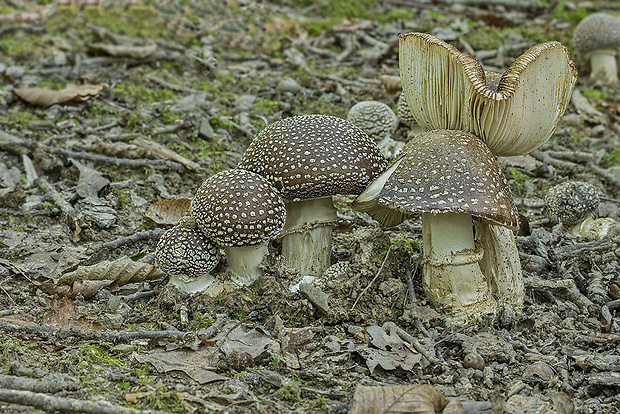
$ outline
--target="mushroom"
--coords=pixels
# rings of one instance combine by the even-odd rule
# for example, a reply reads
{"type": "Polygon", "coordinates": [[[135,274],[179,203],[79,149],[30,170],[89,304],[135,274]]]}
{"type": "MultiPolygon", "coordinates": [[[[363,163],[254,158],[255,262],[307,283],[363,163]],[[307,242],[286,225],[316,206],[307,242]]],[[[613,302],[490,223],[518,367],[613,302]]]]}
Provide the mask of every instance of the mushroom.
{"type": "Polygon", "coordinates": [[[616,57],[617,51],[620,46],[620,22],[614,17],[605,13],[593,13],[582,19],[575,29],[573,35],[573,45],[576,51],[588,55],[590,59],[591,69],[590,76],[601,80],[605,82],[614,84],[618,82],[618,78],[616,57]]]}
{"type": "Polygon", "coordinates": [[[277,191],[266,179],[250,171],[235,169],[220,172],[206,179],[198,190],[190,205],[190,217],[186,222],[194,222],[196,227],[206,236],[224,248],[233,282],[242,286],[249,285],[262,275],[259,265],[268,251],[267,243],[281,231],[285,221],[286,213],[284,203],[277,191]]]}
{"type": "Polygon", "coordinates": [[[417,125],[416,121],[412,114],[410,110],[404,94],[401,93],[397,101],[397,114],[400,120],[400,122],[410,127],[417,125]]]}
{"type": "Polygon", "coordinates": [[[301,115],[280,120],[261,131],[247,149],[237,167],[262,175],[278,189],[286,202],[287,217],[282,236],[282,256],[289,266],[299,270],[303,276],[320,276],[330,264],[332,231],[337,219],[336,211],[331,197],[335,195],[358,195],[385,167],[387,162],[373,141],[360,129],[344,119],[325,115],[301,115]]]}
{"type": "Polygon", "coordinates": [[[349,111],[347,116],[347,120],[362,130],[371,138],[375,140],[382,153],[389,158],[399,152],[402,147],[403,143],[395,140],[392,137],[398,126],[399,120],[395,113],[387,104],[377,101],[363,101],[355,104],[349,111]]]}
{"type": "Polygon", "coordinates": [[[352,208],[366,212],[387,226],[394,225],[417,213],[422,213],[423,262],[423,285],[426,295],[432,303],[450,313],[452,322],[462,322],[496,311],[497,305],[491,294],[487,280],[479,265],[484,253],[484,246],[474,241],[472,217],[514,229],[518,228],[518,215],[507,182],[498,165],[494,156],[482,141],[470,133],[452,130],[435,130],[422,133],[407,143],[398,159],[354,201],[352,208]]]}
{"type": "Polygon", "coordinates": [[[205,290],[216,280],[210,273],[220,260],[220,248],[197,229],[187,228],[180,225],[176,225],[164,233],[159,239],[155,252],[155,259],[160,269],[169,276],[169,283],[176,286],[180,290],[191,293],[205,290]]]}
{"type": "Polygon", "coordinates": [[[469,132],[482,139],[496,156],[512,156],[530,153],[549,139],[568,105],[577,76],[577,72],[566,48],[558,42],[548,42],[533,46],[515,60],[502,75],[484,71],[481,65],[471,56],[461,53],[453,46],[431,35],[422,33],[400,34],[399,43],[399,61],[403,92],[413,116],[424,130],[442,129],[459,130],[469,132]]]}

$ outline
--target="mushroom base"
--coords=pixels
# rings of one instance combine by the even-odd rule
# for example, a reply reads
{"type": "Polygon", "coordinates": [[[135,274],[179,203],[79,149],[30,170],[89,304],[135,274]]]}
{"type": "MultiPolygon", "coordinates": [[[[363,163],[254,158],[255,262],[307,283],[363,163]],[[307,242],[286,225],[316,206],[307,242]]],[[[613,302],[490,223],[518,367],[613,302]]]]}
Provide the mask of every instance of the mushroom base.
{"type": "Polygon", "coordinates": [[[229,268],[232,274],[231,278],[234,283],[241,286],[247,286],[251,284],[256,280],[261,277],[263,273],[259,266],[268,252],[268,247],[265,243],[261,245],[236,247],[224,247],[225,252],[229,268]]]}
{"type": "Polygon", "coordinates": [[[618,83],[617,63],[614,49],[602,49],[600,50],[595,50],[590,52],[591,66],[591,77],[602,81],[608,84],[613,84],[618,83]]]}
{"type": "Polygon", "coordinates": [[[497,309],[497,304],[491,295],[487,281],[481,270],[478,262],[483,256],[482,250],[476,248],[473,236],[473,226],[471,216],[465,213],[446,213],[440,214],[424,213],[422,217],[424,258],[423,256],[423,287],[427,297],[433,305],[443,310],[450,315],[449,322],[456,324],[460,324],[486,314],[494,313],[497,309]]]}
{"type": "Polygon", "coordinates": [[[191,293],[201,292],[207,289],[215,282],[215,278],[211,274],[207,274],[196,278],[194,277],[190,277],[183,275],[169,275],[169,284],[173,285],[180,291],[191,293]]]}
{"type": "Polygon", "coordinates": [[[479,263],[482,272],[486,277],[492,292],[496,295],[501,308],[506,312],[513,314],[521,311],[524,303],[525,291],[519,255],[513,233],[508,228],[483,222],[476,222],[475,227],[478,241],[485,248],[483,257],[479,263]]]}
{"type": "Polygon", "coordinates": [[[286,203],[287,215],[282,238],[282,256],[287,265],[300,271],[302,276],[321,276],[330,264],[331,256],[332,230],[337,218],[336,211],[331,197],[326,197],[315,199],[290,202],[286,203]]]}

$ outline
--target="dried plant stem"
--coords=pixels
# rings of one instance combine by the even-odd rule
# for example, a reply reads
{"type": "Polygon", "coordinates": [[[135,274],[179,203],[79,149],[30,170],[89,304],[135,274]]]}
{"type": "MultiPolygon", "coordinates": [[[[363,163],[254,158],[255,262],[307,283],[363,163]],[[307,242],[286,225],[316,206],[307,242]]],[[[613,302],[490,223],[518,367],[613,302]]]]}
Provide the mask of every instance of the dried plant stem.
{"type": "Polygon", "coordinates": [[[375,276],[374,277],[365,289],[360,293],[352,306],[350,310],[353,311],[358,302],[361,298],[369,289],[373,284],[379,276],[384,268],[392,248],[392,246],[390,246],[387,251],[385,256],[375,276]]]}
{"type": "Polygon", "coordinates": [[[104,249],[108,249],[112,250],[125,245],[147,240],[158,240],[165,231],[165,229],[154,229],[139,232],[107,242],[101,242],[90,248],[88,252],[89,254],[93,254],[98,252],[104,249]]]}

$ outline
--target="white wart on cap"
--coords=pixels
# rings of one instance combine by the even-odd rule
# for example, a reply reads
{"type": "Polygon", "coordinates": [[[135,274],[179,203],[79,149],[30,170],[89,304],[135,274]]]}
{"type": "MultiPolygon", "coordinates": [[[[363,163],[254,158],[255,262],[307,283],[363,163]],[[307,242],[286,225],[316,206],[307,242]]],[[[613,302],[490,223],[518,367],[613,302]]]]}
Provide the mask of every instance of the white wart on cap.
{"type": "Polygon", "coordinates": [[[588,55],[591,62],[591,77],[598,78],[610,83],[614,83],[618,81],[616,56],[618,48],[620,48],[620,21],[614,17],[605,13],[593,13],[584,18],[577,26],[573,34],[573,45],[576,51],[588,55]]]}
{"type": "Polygon", "coordinates": [[[496,156],[509,156],[526,154],[539,147],[550,138],[567,106],[577,77],[577,72],[566,48],[556,41],[535,45],[519,57],[498,80],[487,77],[481,65],[471,56],[461,53],[453,46],[431,35],[422,33],[400,34],[399,43],[399,62],[403,90],[411,111],[418,124],[425,130],[443,129],[467,131],[482,139],[496,156]]]}
{"type": "Polygon", "coordinates": [[[385,103],[377,101],[363,101],[357,103],[349,109],[347,120],[358,127],[370,137],[376,141],[380,141],[387,137],[391,137],[398,127],[399,119],[390,107],[385,103]]]}

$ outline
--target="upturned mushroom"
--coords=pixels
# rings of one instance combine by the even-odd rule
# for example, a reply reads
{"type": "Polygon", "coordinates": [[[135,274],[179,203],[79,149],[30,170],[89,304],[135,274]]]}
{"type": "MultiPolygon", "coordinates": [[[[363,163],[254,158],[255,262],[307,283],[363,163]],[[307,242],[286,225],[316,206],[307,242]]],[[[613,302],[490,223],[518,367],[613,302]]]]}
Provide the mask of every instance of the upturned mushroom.
{"type": "Polygon", "coordinates": [[[617,55],[618,50],[620,47],[620,21],[611,15],[604,13],[593,13],[582,19],[575,29],[573,35],[573,45],[576,51],[584,54],[589,58],[591,67],[590,76],[592,78],[599,79],[606,83],[613,84],[618,84],[617,55]]]}
{"type": "Polygon", "coordinates": [[[286,214],[284,203],[277,191],[265,178],[250,171],[237,169],[233,169],[218,173],[206,179],[196,193],[190,205],[190,213],[185,223],[192,223],[207,237],[224,248],[233,282],[242,286],[249,285],[262,275],[259,265],[268,251],[268,242],[281,231],[285,222],[286,214]]]}
{"type": "Polygon", "coordinates": [[[161,270],[169,276],[169,283],[175,286],[180,290],[191,293],[202,291],[211,286],[215,279],[211,273],[218,263],[221,257],[219,247],[198,230],[177,225],[163,233],[159,240],[155,252],[155,259],[161,270]]]}
{"type": "Polygon", "coordinates": [[[526,154],[538,148],[550,138],[560,118],[567,108],[577,76],[577,72],[566,47],[557,42],[542,43],[532,47],[516,59],[502,75],[486,71],[473,57],[460,52],[453,46],[431,35],[422,33],[400,34],[399,43],[399,62],[403,91],[413,117],[424,130],[445,129],[467,131],[482,139],[496,156],[510,156],[526,154]]]}
{"type": "Polygon", "coordinates": [[[352,208],[367,212],[373,217],[387,226],[395,225],[416,213],[422,213],[423,263],[423,285],[425,293],[433,304],[449,313],[453,322],[470,320],[482,315],[495,312],[498,306],[491,294],[487,280],[478,263],[484,255],[484,247],[474,240],[472,217],[498,225],[514,229],[518,227],[518,215],[506,180],[493,155],[481,140],[468,132],[449,130],[436,130],[425,132],[411,140],[403,149],[399,158],[354,201],[352,208]]]}
{"type": "Polygon", "coordinates": [[[325,115],[303,115],[283,119],[270,125],[258,134],[244,154],[237,167],[254,172],[264,177],[278,189],[286,202],[287,216],[282,238],[282,255],[288,265],[300,271],[303,276],[320,276],[330,263],[332,230],[337,220],[336,210],[333,204],[332,195],[358,195],[385,167],[388,163],[373,141],[360,129],[344,119],[325,115]]]}

